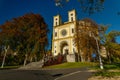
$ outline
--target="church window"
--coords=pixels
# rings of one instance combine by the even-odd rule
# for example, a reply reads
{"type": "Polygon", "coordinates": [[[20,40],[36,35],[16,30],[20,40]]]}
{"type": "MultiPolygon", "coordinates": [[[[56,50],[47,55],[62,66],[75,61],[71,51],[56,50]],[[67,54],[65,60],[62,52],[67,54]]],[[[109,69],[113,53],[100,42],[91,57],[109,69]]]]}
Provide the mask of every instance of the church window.
{"type": "Polygon", "coordinates": [[[55,23],[57,27],[58,23],[58,19],[56,17],[55,21],[57,22],[55,23]]]}
{"type": "Polygon", "coordinates": [[[65,36],[67,33],[66,29],[63,29],[61,32],[62,36],[65,36]]]}
{"type": "Polygon", "coordinates": [[[73,16],[73,14],[70,15],[73,16]]]}
{"type": "Polygon", "coordinates": [[[58,23],[56,21],[56,27],[58,23]]]}
{"type": "Polygon", "coordinates": [[[55,37],[57,37],[57,32],[55,32],[55,37]]]}
{"type": "Polygon", "coordinates": [[[71,17],[71,21],[73,21],[73,17],[71,17]]]}
{"type": "Polygon", "coordinates": [[[72,33],[74,33],[74,29],[72,27],[72,33]]]}

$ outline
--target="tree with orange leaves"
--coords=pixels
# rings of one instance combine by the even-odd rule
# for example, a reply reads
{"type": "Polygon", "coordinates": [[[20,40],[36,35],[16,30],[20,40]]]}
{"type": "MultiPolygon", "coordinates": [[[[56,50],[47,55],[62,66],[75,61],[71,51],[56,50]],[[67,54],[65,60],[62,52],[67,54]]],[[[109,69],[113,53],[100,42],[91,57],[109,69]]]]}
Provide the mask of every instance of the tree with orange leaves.
{"type": "Polygon", "coordinates": [[[24,59],[24,66],[26,63],[27,62],[35,60],[34,61],[40,60],[40,56],[44,54],[45,48],[48,44],[48,37],[47,39],[48,28],[43,18],[44,17],[42,17],[38,14],[28,13],[30,14],[27,14],[23,16],[21,16],[17,18],[11,19],[13,20],[8,21],[2,25],[0,25],[0,44],[1,44],[0,46],[4,46],[2,47],[8,46],[15,52],[17,52],[17,54],[21,60],[19,60],[23,62],[24,59]]]}
{"type": "Polygon", "coordinates": [[[85,19],[78,21],[76,25],[75,32],[76,30],[74,37],[74,41],[78,51],[78,60],[80,55],[80,61],[83,61],[81,62],[86,61],[90,61],[91,59],[91,55],[92,53],[96,53],[97,52],[96,49],[97,51],[96,46],[97,46],[95,40],[91,35],[92,32],[95,36],[99,37],[98,36],[98,25],[93,21],[91,19],[85,18],[85,19]]]}

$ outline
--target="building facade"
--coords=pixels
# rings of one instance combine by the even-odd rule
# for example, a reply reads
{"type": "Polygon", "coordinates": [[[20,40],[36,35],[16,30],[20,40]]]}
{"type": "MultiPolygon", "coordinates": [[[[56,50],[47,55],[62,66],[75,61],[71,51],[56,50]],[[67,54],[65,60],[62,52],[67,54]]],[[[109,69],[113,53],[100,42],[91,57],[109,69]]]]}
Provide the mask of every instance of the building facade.
{"type": "Polygon", "coordinates": [[[74,54],[76,50],[76,46],[75,48],[73,38],[75,31],[76,22],[77,18],[76,15],[76,11],[74,10],[72,10],[68,12],[68,21],[63,23],[62,22],[61,16],[59,15],[54,16],[53,19],[53,31],[52,46],[52,52],[54,56],[58,55],[59,53],[64,54],[74,54]]]}

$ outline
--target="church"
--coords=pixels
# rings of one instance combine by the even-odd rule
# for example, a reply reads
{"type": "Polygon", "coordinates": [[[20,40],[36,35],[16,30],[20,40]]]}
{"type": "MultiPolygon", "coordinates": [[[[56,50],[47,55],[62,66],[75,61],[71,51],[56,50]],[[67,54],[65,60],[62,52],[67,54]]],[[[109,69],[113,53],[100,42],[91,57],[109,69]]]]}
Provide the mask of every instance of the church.
{"type": "MultiPolygon", "coordinates": [[[[76,52],[77,54],[78,52],[77,48],[74,43],[74,38],[75,30],[77,26],[77,18],[76,11],[74,10],[70,10],[72,11],[68,11],[68,21],[66,22],[62,22],[61,16],[59,15],[54,16],[53,19],[53,31],[52,46],[52,55],[55,56],[59,55],[60,54],[67,55],[66,57],[68,62],[75,62],[76,60],[79,56],[78,53],[76,56],[76,52]]],[[[88,30],[92,29],[90,26],[92,26],[95,28],[92,28],[95,29],[86,33],[90,36],[88,37],[92,37],[92,39],[94,40],[91,40],[95,42],[96,49],[97,48],[98,40],[96,39],[100,39],[98,37],[99,32],[98,34],[98,25],[97,27],[96,23],[90,21],[89,23],[89,21],[87,22],[88,21],[85,22],[81,20],[80,19],[79,24],[84,24],[80,27],[85,29],[88,30]],[[91,36],[91,33],[93,33],[93,35],[91,36]],[[81,27],[84,26],[86,27],[81,27]]],[[[91,51],[90,56],[89,54],[85,54],[84,56],[84,52],[80,52],[80,56],[81,54],[80,58],[83,59],[84,59],[85,62],[87,58],[89,61],[92,60],[93,55],[92,57],[93,52],[97,55],[96,53],[98,53],[98,50],[100,50],[99,53],[101,56],[106,55],[106,51],[105,53],[106,50],[103,50],[103,48],[95,50],[94,49],[92,53],[91,51]]]]}
{"type": "Polygon", "coordinates": [[[76,19],[77,21],[76,15],[76,11],[74,10],[70,10],[72,11],[68,11],[68,21],[63,23],[60,15],[57,15],[53,17],[53,31],[52,46],[52,54],[55,56],[59,54],[59,53],[63,54],[67,53],[68,54],[74,54],[75,50],[76,52],[76,47],[74,45],[73,38],[75,30],[76,24],[76,19]]]}

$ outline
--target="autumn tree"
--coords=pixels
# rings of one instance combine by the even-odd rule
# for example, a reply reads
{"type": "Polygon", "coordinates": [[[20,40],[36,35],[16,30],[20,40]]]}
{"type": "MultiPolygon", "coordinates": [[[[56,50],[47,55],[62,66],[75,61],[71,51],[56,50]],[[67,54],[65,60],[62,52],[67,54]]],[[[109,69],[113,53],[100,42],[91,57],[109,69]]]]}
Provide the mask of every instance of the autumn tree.
{"type": "Polygon", "coordinates": [[[3,68],[5,62],[6,56],[8,52],[8,48],[9,50],[11,43],[12,45],[13,39],[12,40],[13,34],[12,35],[13,30],[10,31],[11,27],[12,27],[12,23],[11,23],[7,21],[4,25],[0,26],[1,31],[0,34],[0,45],[2,49],[1,53],[5,53],[1,55],[3,55],[3,58],[1,68],[3,68]]]}
{"type": "Polygon", "coordinates": [[[93,36],[92,35],[96,36],[97,38],[98,36],[98,25],[93,21],[90,19],[86,18],[84,19],[83,19],[77,22],[76,25],[75,32],[76,30],[74,37],[74,41],[78,51],[78,55],[80,55],[80,59],[82,62],[85,61],[90,61],[91,59],[91,55],[92,53],[96,53],[97,47],[96,42],[93,36]]]}
{"type": "MultiPolygon", "coordinates": [[[[1,46],[5,46],[9,45],[10,48],[15,52],[17,52],[17,55],[23,59],[22,57],[24,57],[24,65],[25,65],[27,61],[34,61],[32,60],[36,61],[40,59],[40,56],[44,54],[45,48],[48,44],[48,37],[47,39],[48,28],[43,18],[38,14],[28,13],[30,14],[27,14],[23,16],[18,17],[6,22],[6,23],[0,26],[1,32],[0,31],[0,36],[1,46]]],[[[23,61],[22,59],[21,61],[23,61]]]]}

